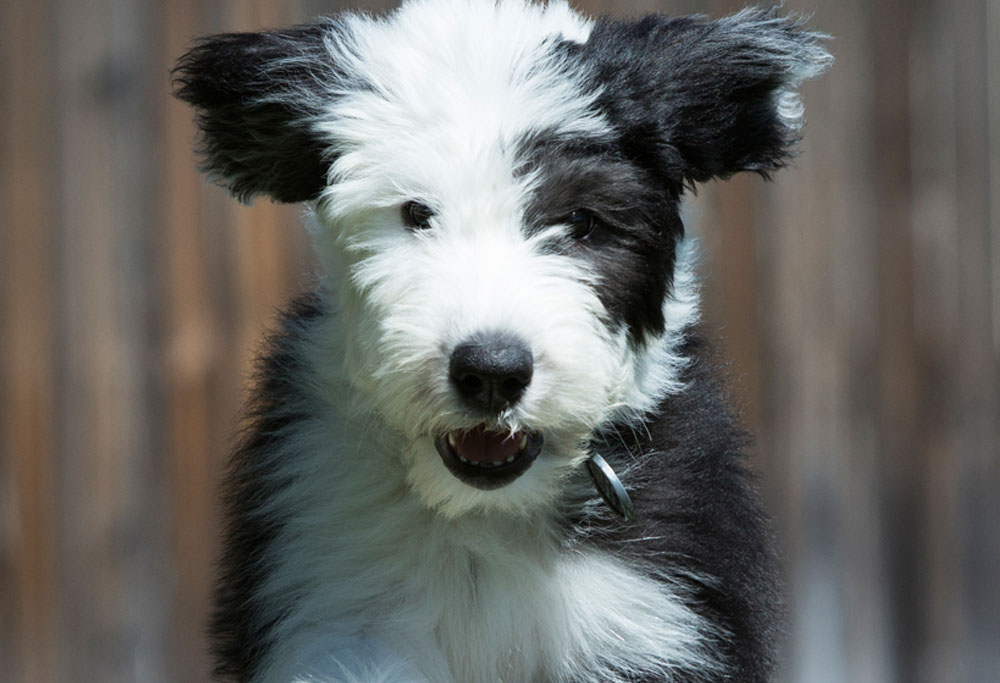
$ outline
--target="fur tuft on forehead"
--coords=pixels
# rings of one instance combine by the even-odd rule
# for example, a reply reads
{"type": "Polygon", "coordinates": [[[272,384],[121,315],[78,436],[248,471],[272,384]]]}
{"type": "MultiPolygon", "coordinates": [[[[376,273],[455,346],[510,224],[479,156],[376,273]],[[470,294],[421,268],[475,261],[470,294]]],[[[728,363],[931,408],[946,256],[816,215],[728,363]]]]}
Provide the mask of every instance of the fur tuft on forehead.
{"type": "Polygon", "coordinates": [[[196,107],[205,171],[245,202],[261,194],[285,203],[316,199],[329,182],[357,180],[367,174],[390,174],[392,183],[407,183],[405,172],[415,164],[428,165],[428,152],[444,157],[457,149],[467,156],[508,148],[534,131],[556,131],[564,135],[605,135],[606,128],[599,113],[591,107],[595,94],[584,92],[578,67],[556,46],[586,41],[593,24],[560,1],[545,5],[516,0],[495,4],[466,0],[412,0],[384,18],[352,13],[288,29],[215,36],[202,40],[180,60],[173,74],[177,96],[196,107]]]}
{"type": "MultiPolygon", "coordinates": [[[[456,210],[472,196],[498,205],[525,191],[515,176],[523,140],[542,134],[571,138],[606,138],[612,133],[602,113],[594,106],[596,94],[585,87],[585,70],[560,47],[566,43],[586,40],[592,25],[563,4],[489,3],[449,0],[445,2],[412,2],[380,23],[356,16],[346,21],[352,49],[343,51],[349,70],[374,87],[353,92],[330,104],[320,129],[335,151],[330,186],[324,196],[324,209],[332,218],[375,205],[391,205],[403,199],[416,197],[440,210],[456,210]],[[477,188],[490,187],[488,198],[477,188]]],[[[480,203],[476,211],[489,211],[480,203]]]]}
{"type": "Polygon", "coordinates": [[[284,203],[315,199],[332,185],[380,173],[401,192],[413,193],[419,183],[406,170],[425,165],[423,177],[439,166],[444,176],[462,171],[433,161],[461,156],[478,158],[507,152],[533,136],[549,134],[580,140],[615,141],[632,161],[651,170],[679,191],[683,184],[748,170],[766,174],[786,163],[803,117],[796,90],[801,81],[822,72],[832,60],[821,44],[822,35],[801,30],[801,21],[754,8],[723,19],[648,17],[638,20],[603,19],[595,24],[559,1],[544,5],[517,0],[497,3],[468,0],[412,0],[384,18],[352,13],[285,30],[223,35],[202,40],[180,61],[174,73],[178,96],[197,108],[205,170],[245,201],[262,194],[284,203]]]}

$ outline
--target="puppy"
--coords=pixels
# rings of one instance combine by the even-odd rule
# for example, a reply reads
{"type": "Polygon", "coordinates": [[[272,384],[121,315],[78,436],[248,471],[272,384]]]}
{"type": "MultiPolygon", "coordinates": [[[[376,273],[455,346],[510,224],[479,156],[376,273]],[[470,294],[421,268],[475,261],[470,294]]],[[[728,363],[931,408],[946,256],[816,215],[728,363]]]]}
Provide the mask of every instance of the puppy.
{"type": "Polygon", "coordinates": [[[781,611],[770,535],[741,456],[747,441],[727,407],[699,331],[693,244],[679,218],[682,196],[696,183],[749,170],[765,176],[787,164],[803,118],[796,87],[831,61],[820,36],[770,11],[750,9],[717,21],[699,17],[589,20],[559,0],[544,5],[518,0],[412,0],[383,18],[351,13],[284,30],[213,36],[197,43],[175,69],[176,94],[196,109],[205,172],[239,198],[308,203],[312,236],[324,272],[316,289],[290,307],[259,366],[245,439],[234,457],[226,488],[228,526],[212,634],[219,678],[243,682],[415,681],[441,683],[766,681],[772,672],[781,611]]]}

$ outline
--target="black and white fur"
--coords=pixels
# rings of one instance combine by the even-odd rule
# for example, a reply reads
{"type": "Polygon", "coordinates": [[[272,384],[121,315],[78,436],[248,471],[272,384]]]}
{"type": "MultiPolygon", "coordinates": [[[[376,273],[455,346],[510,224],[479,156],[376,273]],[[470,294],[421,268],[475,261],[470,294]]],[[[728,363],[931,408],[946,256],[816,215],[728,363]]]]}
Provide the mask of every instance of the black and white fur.
{"type": "Polygon", "coordinates": [[[260,195],[284,202],[310,202],[314,243],[325,272],[320,286],[289,309],[261,364],[246,437],[234,457],[227,490],[228,528],[212,636],[220,678],[254,682],[423,681],[436,683],[670,681],[768,681],[782,615],[770,537],[744,464],[745,437],[734,424],[699,332],[693,245],[680,220],[681,195],[694,183],[747,170],[766,175],[786,164],[802,120],[796,86],[827,66],[830,56],[799,21],[754,8],[717,21],[698,17],[590,21],[558,0],[542,6],[521,0],[412,0],[384,18],[350,14],[284,30],[215,36],[199,42],[176,67],[177,94],[197,109],[206,172],[244,201],[260,195]],[[635,520],[623,522],[599,499],[582,464],[595,451],[612,464],[634,501],[635,520]],[[462,348],[475,368],[472,378],[455,369],[462,348]],[[476,460],[500,448],[513,465],[476,460]]]}

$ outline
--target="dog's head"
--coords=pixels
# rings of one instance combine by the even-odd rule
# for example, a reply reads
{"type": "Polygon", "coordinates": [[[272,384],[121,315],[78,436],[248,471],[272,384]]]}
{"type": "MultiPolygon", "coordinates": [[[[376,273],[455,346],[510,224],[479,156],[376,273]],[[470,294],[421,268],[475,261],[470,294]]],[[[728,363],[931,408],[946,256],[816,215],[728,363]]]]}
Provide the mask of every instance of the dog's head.
{"type": "Polygon", "coordinates": [[[799,22],[754,9],[715,22],[701,17],[588,21],[559,1],[540,6],[518,0],[413,0],[383,19],[351,15],[280,31],[216,36],[202,41],[182,59],[177,69],[178,95],[197,109],[206,171],[245,201],[262,194],[283,202],[314,201],[318,225],[315,237],[346,333],[346,369],[358,400],[405,437],[408,480],[427,503],[451,515],[471,509],[525,510],[550,499],[561,478],[580,462],[588,436],[603,425],[643,415],[679,386],[678,343],[698,310],[690,253],[679,214],[681,195],[693,183],[748,170],[766,174],[786,164],[802,118],[795,88],[830,60],[817,35],[800,30],[799,22]]]}

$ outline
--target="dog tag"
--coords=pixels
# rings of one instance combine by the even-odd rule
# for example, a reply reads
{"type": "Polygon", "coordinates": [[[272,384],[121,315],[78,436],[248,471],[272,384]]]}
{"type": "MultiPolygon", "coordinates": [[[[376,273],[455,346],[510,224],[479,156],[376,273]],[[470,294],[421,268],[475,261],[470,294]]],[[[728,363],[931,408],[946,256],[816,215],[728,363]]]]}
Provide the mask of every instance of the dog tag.
{"type": "Polygon", "coordinates": [[[633,515],[633,504],[627,491],[611,466],[605,461],[601,455],[594,453],[586,462],[588,470],[596,488],[608,505],[625,521],[629,521],[633,515]]]}

